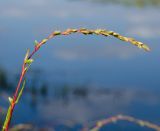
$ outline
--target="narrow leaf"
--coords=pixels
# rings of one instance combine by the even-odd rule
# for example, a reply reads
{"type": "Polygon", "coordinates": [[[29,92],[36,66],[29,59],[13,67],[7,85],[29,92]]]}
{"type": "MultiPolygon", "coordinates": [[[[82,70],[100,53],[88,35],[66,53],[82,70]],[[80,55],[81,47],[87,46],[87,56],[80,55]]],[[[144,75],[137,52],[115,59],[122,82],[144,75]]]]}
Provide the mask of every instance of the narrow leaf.
{"type": "Polygon", "coordinates": [[[25,85],[26,81],[25,83],[25,79],[23,83],[20,91],[17,98],[16,102],[17,104],[19,100],[22,95],[25,85]]]}
{"type": "Polygon", "coordinates": [[[39,43],[36,39],[34,42],[35,46],[39,43]]]}
{"type": "Polygon", "coordinates": [[[10,97],[8,97],[10,103],[12,103],[13,99],[10,97]]]}
{"type": "Polygon", "coordinates": [[[24,59],[25,62],[28,58],[30,50],[28,49],[24,59]]]}
{"type": "Polygon", "coordinates": [[[8,109],[6,117],[4,123],[2,131],[5,131],[7,126],[8,120],[9,122],[9,117],[11,116],[11,112],[12,108],[11,107],[11,103],[8,109]]]}

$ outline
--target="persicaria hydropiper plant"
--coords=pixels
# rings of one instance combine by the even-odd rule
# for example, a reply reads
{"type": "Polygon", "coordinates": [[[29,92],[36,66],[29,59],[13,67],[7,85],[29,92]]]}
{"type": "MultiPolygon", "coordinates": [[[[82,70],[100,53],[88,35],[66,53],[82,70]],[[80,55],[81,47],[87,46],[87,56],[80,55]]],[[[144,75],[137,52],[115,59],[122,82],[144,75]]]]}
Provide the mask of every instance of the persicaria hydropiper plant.
{"type": "Polygon", "coordinates": [[[23,62],[22,67],[21,73],[18,84],[17,86],[14,94],[13,97],[9,97],[9,101],[10,103],[6,117],[3,127],[2,131],[8,131],[12,116],[14,109],[20,98],[22,94],[23,90],[25,86],[25,76],[29,68],[33,61],[32,57],[33,57],[35,53],[39,50],[42,45],[43,45],[49,40],[56,36],[65,35],[69,35],[75,33],[80,33],[86,35],[101,35],[106,37],[111,36],[112,36],[119,39],[120,40],[131,43],[132,44],[136,46],[145,50],[146,51],[150,51],[150,48],[146,45],[141,42],[138,41],[132,38],[129,38],[121,35],[115,32],[102,29],[91,30],[89,29],[82,28],[80,29],[68,29],[64,31],[55,31],[48,36],[48,37],[44,39],[40,42],[35,41],[35,45],[34,49],[30,54],[30,50],[28,49],[23,62]]]}

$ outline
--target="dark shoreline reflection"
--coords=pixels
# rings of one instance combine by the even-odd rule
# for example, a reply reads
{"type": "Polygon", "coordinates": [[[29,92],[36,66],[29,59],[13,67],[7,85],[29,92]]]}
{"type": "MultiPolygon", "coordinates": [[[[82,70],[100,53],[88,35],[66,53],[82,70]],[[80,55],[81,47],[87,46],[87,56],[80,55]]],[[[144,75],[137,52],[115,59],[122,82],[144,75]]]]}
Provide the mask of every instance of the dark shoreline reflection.
{"type": "MultiPolygon", "coordinates": [[[[56,85],[52,85],[43,84],[39,85],[29,85],[23,94],[21,100],[17,106],[15,113],[16,118],[12,120],[14,125],[21,123],[29,123],[40,128],[44,126],[45,127],[53,127],[57,129],[57,131],[64,129],[77,130],[81,129],[84,124],[94,124],[95,121],[109,117],[113,115],[122,114],[134,116],[134,117],[153,122],[158,124],[159,120],[160,112],[159,114],[160,105],[159,101],[160,97],[157,91],[149,91],[142,89],[112,88],[104,88],[88,86],[70,86],[66,84],[62,86],[56,85]]],[[[0,100],[2,96],[6,101],[1,101],[0,102],[0,107],[3,105],[7,110],[6,102],[7,102],[7,97],[3,97],[8,95],[3,90],[0,94],[0,100]]],[[[123,128],[121,124],[116,128],[123,128]]],[[[132,125],[131,127],[134,129],[138,129],[132,125]]],[[[115,129],[111,125],[111,129],[115,129]]],[[[130,129],[130,126],[128,127],[125,129],[130,129]]]]}
{"type": "Polygon", "coordinates": [[[6,72],[4,69],[0,68],[0,88],[5,89],[7,89],[9,84],[8,85],[8,80],[6,72]]]}
{"type": "MultiPolygon", "coordinates": [[[[75,0],[78,1],[84,1],[85,3],[85,1],[94,3],[107,4],[118,4],[127,6],[140,7],[152,6],[159,7],[160,5],[160,1],[158,0],[75,0]]],[[[74,0],[68,0],[71,1],[76,1],[74,0]]]]}

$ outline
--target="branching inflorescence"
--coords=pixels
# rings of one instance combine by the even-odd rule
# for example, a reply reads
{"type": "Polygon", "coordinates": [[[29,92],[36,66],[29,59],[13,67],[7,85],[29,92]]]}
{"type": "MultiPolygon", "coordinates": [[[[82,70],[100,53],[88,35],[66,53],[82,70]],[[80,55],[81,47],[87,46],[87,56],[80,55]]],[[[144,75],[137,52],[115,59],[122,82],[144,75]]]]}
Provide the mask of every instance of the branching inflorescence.
{"type": "Polygon", "coordinates": [[[12,116],[15,106],[18,102],[21,96],[25,85],[25,81],[24,77],[33,61],[32,57],[40,48],[43,45],[49,40],[56,36],[65,35],[69,35],[75,33],[80,33],[86,35],[93,35],[93,34],[97,35],[101,35],[106,37],[111,36],[112,36],[119,39],[120,40],[131,43],[132,44],[136,46],[145,50],[146,51],[150,51],[150,49],[147,45],[132,38],[129,38],[121,35],[115,32],[101,29],[91,30],[83,28],[79,29],[68,29],[64,31],[55,31],[48,36],[48,37],[44,39],[40,42],[35,41],[35,45],[34,49],[30,54],[30,50],[28,49],[23,62],[22,67],[21,73],[18,84],[16,88],[15,92],[12,98],[10,96],[9,98],[10,106],[9,106],[5,121],[3,127],[2,131],[8,131],[12,116]]]}

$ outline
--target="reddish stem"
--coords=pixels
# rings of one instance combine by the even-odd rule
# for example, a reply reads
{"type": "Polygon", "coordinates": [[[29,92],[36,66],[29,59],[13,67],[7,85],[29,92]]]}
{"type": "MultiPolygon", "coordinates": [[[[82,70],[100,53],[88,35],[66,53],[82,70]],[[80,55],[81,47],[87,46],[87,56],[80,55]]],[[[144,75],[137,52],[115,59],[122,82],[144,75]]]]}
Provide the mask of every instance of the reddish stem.
{"type": "MultiPolygon", "coordinates": [[[[116,33],[111,31],[109,32],[108,32],[104,30],[97,30],[93,31],[95,30],[79,29],[68,29],[62,32],[54,32],[50,34],[47,38],[36,44],[35,48],[31,53],[26,59],[31,59],[33,56],[40,48],[44,43],[55,36],[60,35],[68,35],[74,33],[80,33],[85,34],[85,35],[94,33],[98,35],[100,34],[103,35],[107,36],[111,35],[118,38],[119,39],[124,41],[129,42],[139,47],[143,48],[147,51],[151,50],[149,48],[149,47],[140,42],[134,40],[126,37],[124,37],[116,33]],[[115,33],[116,35],[113,34],[115,33]],[[104,34],[105,33],[107,34],[104,34]]],[[[26,71],[25,67],[26,69],[26,65],[25,60],[22,66],[22,69],[20,78],[13,97],[13,101],[11,103],[11,109],[9,113],[10,113],[9,118],[6,119],[8,119],[5,129],[2,130],[7,131],[8,131],[8,130],[12,116],[14,109],[14,108],[16,104],[18,93],[24,77],[26,73],[27,69],[26,71]]]]}

